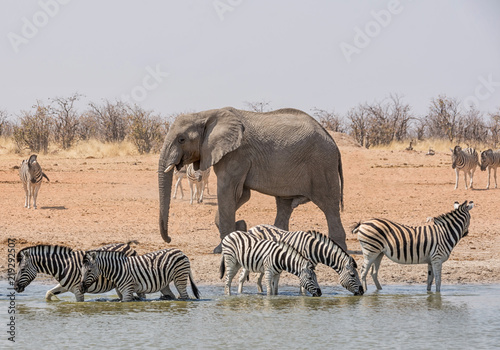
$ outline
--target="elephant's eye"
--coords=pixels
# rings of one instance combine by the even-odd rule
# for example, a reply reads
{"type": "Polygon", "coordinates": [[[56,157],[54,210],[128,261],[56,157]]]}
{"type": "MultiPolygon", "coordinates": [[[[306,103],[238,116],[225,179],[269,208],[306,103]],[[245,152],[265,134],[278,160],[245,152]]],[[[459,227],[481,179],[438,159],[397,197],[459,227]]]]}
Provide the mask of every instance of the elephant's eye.
{"type": "Polygon", "coordinates": [[[185,138],[182,136],[180,136],[178,140],[179,143],[182,144],[185,142],[185,138]]]}

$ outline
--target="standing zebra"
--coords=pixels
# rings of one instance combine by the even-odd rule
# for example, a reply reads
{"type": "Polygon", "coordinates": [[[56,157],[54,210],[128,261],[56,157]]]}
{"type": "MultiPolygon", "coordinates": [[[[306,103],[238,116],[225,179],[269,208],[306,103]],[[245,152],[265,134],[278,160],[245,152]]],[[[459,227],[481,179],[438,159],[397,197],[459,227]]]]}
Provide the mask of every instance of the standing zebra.
{"type": "Polygon", "coordinates": [[[28,160],[23,160],[21,165],[19,169],[19,175],[24,187],[25,195],[25,203],[24,207],[30,208],[31,197],[33,197],[33,208],[37,209],[36,203],[38,192],[40,188],[43,177],[50,181],[46,174],[42,171],[41,167],[37,161],[37,155],[32,154],[28,160]]]}
{"type": "Polygon", "coordinates": [[[413,227],[382,219],[374,219],[359,223],[352,232],[357,233],[362,249],[364,261],[361,271],[363,285],[366,291],[366,277],[369,269],[373,263],[372,276],[377,289],[382,289],[377,277],[381,261],[384,254],[393,261],[402,264],[428,264],[427,290],[430,291],[435,276],[436,292],[440,292],[442,264],[448,259],[453,248],[457,245],[461,238],[468,234],[470,219],[470,211],[473,207],[473,202],[466,201],[462,204],[455,202],[455,210],[434,218],[433,224],[429,225],[413,227]]]}
{"type": "Polygon", "coordinates": [[[195,297],[199,300],[199,292],[193,280],[189,259],[183,252],[177,249],[164,249],[139,256],[128,257],[121,252],[101,251],[93,250],[86,252],[83,262],[81,284],[81,289],[85,292],[100,275],[113,282],[118,290],[122,293],[121,300],[125,302],[133,300],[133,292],[140,293],[152,293],[160,291],[163,299],[176,299],[168,286],[172,280],[182,299],[188,299],[187,284],[188,278],[195,297]]]}
{"type": "Polygon", "coordinates": [[[267,295],[276,295],[278,292],[278,285],[280,274],[284,270],[299,277],[300,285],[308,291],[314,296],[321,296],[321,291],[314,271],[315,265],[309,260],[305,258],[291,246],[283,242],[276,242],[268,240],[261,240],[251,234],[241,231],[234,231],[222,240],[222,253],[220,269],[220,278],[223,278],[227,265],[227,271],[225,287],[225,295],[231,295],[231,283],[233,278],[241,267],[251,272],[259,272],[265,274],[267,290],[267,295]]]}
{"type": "MultiPolygon", "coordinates": [[[[57,280],[59,284],[47,292],[45,298],[47,301],[51,301],[54,296],[68,291],[74,293],[78,302],[84,301],[84,292],[80,290],[80,284],[81,276],[80,271],[82,264],[85,251],[75,251],[68,247],[55,245],[38,245],[25,248],[18,252],[17,257],[18,270],[15,278],[14,289],[18,292],[23,292],[26,287],[33,281],[38,273],[42,273],[49,274],[57,280]]],[[[115,288],[114,283],[104,278],[100,278],[88,288],[87,292],[92,294],[103,293],[115,288]]],[[[128,256],[132,256],[137,254],[135,250],[128,244],[123,244],[120,243],[107,245],[98,249],[112,251],[119,251],[128,256]]]]}
{"type": "MultiPolygon", "coordinates": [[[[319,232],[315,231],[297,231],[291,232],[283,230],[271,225],[259,225],[251,228],[249,233],[263,240],[271,240],[277,242],[284,242],[290,245],[306,258],[310,260],[315,264],[322,263],[334,269],[340,276],[339,282],[345,288],[355,295],[362,295],[364,291],[358,276],[356,261],[331,239],[319,232]]],[[[243,283],[248,276],[248,271],[244,270],[240,278],[239,292],[241,294],[243,283]]],[[[263,275],[262,273],[257,282],[259,292],[263,292],[261,283],[263,275]]]]}
{"type": "Polygon", "coordinates": [[[493,151],[492,149],[488,149],[488,150],[481,152],[481,161],[480,168],[482,172],[488,169],[488,180],[486,189],[489,189],[490,184],[490,180],[491,170],[493,167],[494,172],[495,188],[497,188],[497,169],[500,165],[500,149],[493,151]]]}
{"type": "Polygon", "coordinates": [[[196,199],[199,204],[203,201],[203,196],[205,185],[208,189],[208,180],[210,173],[210,168],[203,171],[199,170],[195,171],[192,163],[187,166],[187,177],[190,188],[191,199],[190,200],[190,204],[193,204],[193,200],[196,199]],[[195,186],[195,190],[193,192],[193,185],[195,186]]]}
{"type": "Polygon", "coordinates": [[[181,198],[180,196],[181,200],[183,197],[182,180],[186,175],[186,166],[184,166],[179,170],[178,170],[174,168],[173,176],[175,181],[174,191],[173,198],[176,199],[177,193],[178,188],[180,188],[181,198]]]}
{"type": "Polygon", "coordinates": [[[454,150],[450,149],[452,153],[452,169],[455,169],[456,174],[456,178],[455,191],[458,187],[459,175],[459,171],[464,171],[465,189],[467,189],[467,174],[471,175],[470,176],[470,188],[473,189],[473,176],[476,168],[478,164],[478,154],[474,148],[469,148],[463,149],[459,146],[455,146],[454,150]]]}

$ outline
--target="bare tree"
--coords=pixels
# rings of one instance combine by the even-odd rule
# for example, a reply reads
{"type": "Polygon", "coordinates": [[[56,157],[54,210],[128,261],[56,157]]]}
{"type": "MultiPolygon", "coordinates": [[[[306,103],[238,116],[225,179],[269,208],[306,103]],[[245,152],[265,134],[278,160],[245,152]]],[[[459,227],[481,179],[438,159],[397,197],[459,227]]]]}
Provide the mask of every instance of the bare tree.
{"type": "Polygon", "coordinates": [[[256,112],[260,112],[261,113],[270,111],[270,101],[263,100],[259,102],[250,102],[246,101],[245,104],[249,110],[256,112]]]}
{"type": "Polygon", "coordinates": [[[312,111],[313,116],[317,119],[324,128],[336,132],[345,132],[345,129],[343,119],[334,111],[329,111],[321,109],[314,107],[312,111]]]}
{"type": "Polygon", "coordinates": [[[119,101],[113,104],[107,100],[105,100],[102,105],[98,105],[92,102],[89,105],[89,109],[88,113],[92,115],[98,121],[100,138],[106,142],[116,142],[123,141],[127,133],[127,118],[126,105],[122,102],[119,101]]]}
{"type": "Polygon", "coordinates": [[[462,117],[459,107],[460,103],[457,99],[440,96],[437,98],[433,98],[429,107],[429,112],[427,116],[427,124],[430,137],[441,138],[446,138],[453,143],[457,137],[457,130],[462,117]]]}
{"type": "Polygon", "coordinates": [[[489,114],[490,118],[488,125],[489,132],[491,133],[491,141],[493,145],[493,148],[496,149],[499,144],[500,140],[500,107],[498,110],[494,112],[489,114]]]}
{"type": "Polygon", "coordinates": [[[8,136],[12,135],[13,131],[11,122],[8,120],[9,116],[9,113],[5,110],[0,110],[0,136],[8,136]]]}
{"type": "Polygon", "coordinates": [[[55,140],[60,143],[63,149],[67,149],[71,147],[77,136],[79,122],[79,118],[74,103],[79,100],[82,95],[75,93],[68,97],[58,97],[51,99],[52,102],[50,110],[54,117],[54,125],[55,127],[54,132],[55,140]]]}
{"type": "Polygon", "coordinates": [[[350,122],[349,127],[350,131],[350,135],[354,137],[357,142],[364,147],[369,148],[370,142],[368,132],[368,113],[362,105],[358,105],[358,106],[350,109],[347,114],[347,118],[350,122]]]}
{"type": "Polygon", "coordinates": [[[140,154],[149,153],[153,150],[156,151],[160,149],[162,144],[163,139],[166,134],[166,123],[158,115],[154,115],[152,111],[147,111],[136,105],[133,107],[127,107],[129,121],[130,125],[129,130],[129,136],[139,152],[140,154]]]}
{"type": "Polygon", "coordinates": [[[47,154],[51,132],[53,125],[53,119],[48,106],[44,106],[40,101],[37,101],[37,105],[33,107],[36,111],[34,112],[23,111],[20,120],[20,125],[14,126],[14,139],[19,150],[23,149],[27,147],[33,152],[38,152],[42,151],[47,154]]]}
{"type": "Polygon", "coordinates": [[[472,144],[486,141],[488,136],[488,129],[484,122],[483,114],[472,105],[464,114],[462,118],[460,118],[457,133],[459,136],[458,142],[466,142],[472,144]]]}

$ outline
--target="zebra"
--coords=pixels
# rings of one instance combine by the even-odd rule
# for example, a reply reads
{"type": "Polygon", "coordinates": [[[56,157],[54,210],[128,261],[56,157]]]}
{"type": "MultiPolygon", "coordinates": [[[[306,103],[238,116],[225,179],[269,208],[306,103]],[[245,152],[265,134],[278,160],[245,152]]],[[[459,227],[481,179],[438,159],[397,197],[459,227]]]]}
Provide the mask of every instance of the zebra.
{"type": "Polygon", "coordinates": [[[291,246],[283,242],[276,242],[268,240],[261,240],[253,235],[243,231],[234,231],[225,237],[222,241],[222,252],[220,268],[220,279],[224,277],[225,271],[227,265],[227,272],[225,286],[225,295],[231,295],[231,283],[233,278],[241,267],[251,272],[257,272],[264,273],[266,278],[267,295],[277,295],[280,273],[284,270],[299,277],[300,285],[308,291],[314,296],[321,296],[321,290],[317,282],[316,275],[314,271],[315,266],[313,262],[305,258],[291,246]]]}
{"type": "MultiPolygon", "coordinates": [[[[75,294],[76,300],[80,302],[84,301],[84,294],[80,288],[80,281],[81,277],[80,272],[84,255],[84,251],[76,251],[69,247],[58,245],[38,245],[25,248],[18,252],[16,257],[18,268],[14,283],[14,289],[18,292],[23,292],[26,287],[33,281],[38,273],[42,273],[49,274],[57,280],[59,284],[46,292],[45,301],[51,301],[54,296],[57,299],[56,295],[64,293],[69,291],[75,294]]],[[[115,288],[114,284],[110,281],[104,278],[100,278],[88,288],[87,292],[94,294],[106,292],[115,288]]],[[[120,251],[125,255],[132,256],[138,254],[129,244],[136,241],[132,241],[125,244],[120,243],[114,244],[110,244],[100,248],[101,250],[120,251]]]]}
{"type": "Polygon", "coordinates": [[[384,254],[393,261],[402,264],[428,264],[427,291],[431,290],[432,283],[435,277],[436,292],[440,292],[442,264],[448,259],[453,248],[457,245],[461,238],[465,237],[469,231],[470,215],[469,211],[474,207],[473,201],[460,204],[455,201],[454,210],[433,219],[433,224],[414,227],[396,223],[385,219],[374,219],[360,223],[351,231],[357,234],[362,249],[364,260],[360,273],[363,284],[366,291],[366,277],[369,269],[373,263],[372,277],[377,289],[382,289],[377,277],[381,261],[384,254]]]}
{"type": "Polygon", "coordinates": [[[25,203],[24,207],[30,208],[31,197],[33,200],[33,208],[37,209],[36,203],[38,192],[41,186],[42,180],[44,176],[50,183],[50,181],[46,174],[42,170],[40,165],[37,160],[37,155],[33,154],[28,160],[23,160],[19,169],[19,175],[24,187],[25,195],[25,203]]]}
{"type": "MultiPolygon", "coordinates": [[[[283,230],[271,225],[260,225],[252,227],[248,232],[262,240],[271,240],[277,242],[281,241],[290,245],[306,258],[310,260],[315,264],[322,263],[334,269],[340,276],[339,282],[345,288],[355,295],[362,295],[364,291],[358,275],[356,262],[353,258],[331,239],[320,232],[314,231],[297,231],[291,232],[283,230]]],[[[248,271],[244,269],[240,278],[239,292],[241,294],[243,283],[248,276],[248,271]]],[[[258,278],[257,284],[259,292],[262,292],[262,282],[263,273],[258,278]]],[[[304,293],[302,287],[300,292],[304,293]]]]}
{"type": "Polygon", "coordinates": [[[173,198],[176,199],[177,193],[178,188],[180,188],[181,200],[183,197],[182,180],[186,175],[186,166],[184,166],[179,170],[178,170],[174,168],[173,176],[176,181],[175,185],[174,190],[173,198]]]}
{"type": "Polygon", "coordinates": [[[481,152],[481,159],[480,168],[482,172],[488,169],[488,180],[487,184],[486,189],[489,189],[490,184],[490,180],[491,170],[493,167],[494,172],[495,188],[497,188],[497,169],[500,165],[500,149],[493,151],[492,149],[488,149],[488,150],[481,152]]]}
{"type": "Polygon", "coordinates": [[[459,146],[455,146],[454,150],[450,149],[452,153],[452,169],[455,169],[456,174],[456,178],[455,191],[458,187],[459,175],[459,171],[464,171],[465,189],[468,189],[467,184],[467,173],[470,177],[470,188],[473,189],[473,176],[476,168],[478,164],[478,154],[474,148],[469,148],[463,149],[459,146]]]}
{"type": "Polygon", "coordinates": [[[196,199],[198,203],[202,203],[203,199],[204,188],[207,187],[208,190],[208,180],[210,173],[210,168],[203,171],[199,170],[195,171],[192,163],[187,166],[187,177],[190,188],[191,199],[190,200],[190,204],[193,204],[193,200],[196,199]],[[193,184],[195,188],[193,192],[193,184]]]}
{"type": "Polygon", "coordinates": [[[140,293],[152,293],[160,291],[163,299],[176,299],[169,287],[169,283],[173,280],[181,299],[188,299],[187,284],[188,278],[195,297],[200,299],[200,293],[193,280],[189,259],[180,249],[164,249],[139,256],[127,257],[123,252],[95,250],[87,251],[84,257],[81,273],[81,289],[85,292],[100,275],[113,282],[121,293],[120,299],[125,302],[133,301],[133,292],[140,293]]]}

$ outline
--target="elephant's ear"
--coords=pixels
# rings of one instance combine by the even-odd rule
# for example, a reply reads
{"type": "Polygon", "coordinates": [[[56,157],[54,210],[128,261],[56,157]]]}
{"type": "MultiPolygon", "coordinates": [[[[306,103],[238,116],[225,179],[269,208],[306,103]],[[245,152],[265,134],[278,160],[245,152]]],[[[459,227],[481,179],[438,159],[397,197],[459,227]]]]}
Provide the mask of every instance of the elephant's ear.
{"type": "Polygon", "coordinates": [[[243,125],[237,116],[228,110],[218,110],[208,117],[205,127],[200,152],[200,169],[205,170],[217,163],[226,154],[236,149],[241,145],[244,129],[243,125]]]}

